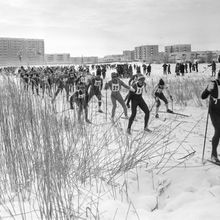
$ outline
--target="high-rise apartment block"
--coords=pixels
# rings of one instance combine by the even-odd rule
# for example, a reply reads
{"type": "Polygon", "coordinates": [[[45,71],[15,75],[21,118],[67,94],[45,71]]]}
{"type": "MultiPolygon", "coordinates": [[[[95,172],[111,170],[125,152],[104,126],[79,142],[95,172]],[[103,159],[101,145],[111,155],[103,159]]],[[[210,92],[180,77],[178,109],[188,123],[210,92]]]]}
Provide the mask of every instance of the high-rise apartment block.
{"type": "Polygon", "coordinates": [[[70,57],[70,60],[71,64],[77,64],[81,65],[88,64],[94,64],[98,63],[98,57],[96,56],[86,57],[83,56],[79,57],[70,57]]]}
{"type": "Polygon", "coordinates": [[[134,50],[130,51],[131,50],[127,50],[123,51],[123,53],[124,61],[128,62],[129,61],[134,61],[135,57],[135,55],[133,54],[135,54],[134,50]]]}
{"type": "Polygon", "coordinates": [[[69,64],[70,62],[70,54],[66,53],[62,54],[63,53],[59,54],[45,54],[45,64],[69,64]]]}
{"type": "Polygon", "coordinates": [[[135,59],[135,60],[149,62],[147,63],[156,62],[158,60],[159,50],[159,46],[157,45],[143,45],[145,46],[141,46],[135,47],[135,53],[134,51],[135,59]]]}
{"type": "Polygon", "coordinates": [[[39,65],[44,63],[44,40],[40,39],[34,39],[14,38],[0,38],[0,65],[6,66],[11,65],[11,66],[28,65],[39,65]]]}
{"type": "Polygon", "coordinates": [[[175,45],[165,46],[165,52],[167,53],[171,53],[186,52],[191,52],[191,44],[179,44],[175,45]]]}
{"type": "Polygon", "coordinates": [[[114,55],[110,55],[104,56],[103,61],[104,62],[108,63],[113,62],[120,62],[124,61],[124,56],[121,54],[116,54],[114,55]]]}

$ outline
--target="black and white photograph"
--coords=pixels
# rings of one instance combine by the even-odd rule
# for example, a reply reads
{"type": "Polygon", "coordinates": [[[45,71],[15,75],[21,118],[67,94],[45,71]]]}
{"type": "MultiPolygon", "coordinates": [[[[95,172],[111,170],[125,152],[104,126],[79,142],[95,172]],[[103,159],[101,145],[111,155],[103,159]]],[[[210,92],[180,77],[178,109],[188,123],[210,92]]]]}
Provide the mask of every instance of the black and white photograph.
{"type": "Polygon", "coordinates": [[[9,0],[0,2],[0,180],[0,220],[220,220],[220,144],[220,27],[218,23],[220,19],[220,1],[215,0],[59,0],[9,0]]]}

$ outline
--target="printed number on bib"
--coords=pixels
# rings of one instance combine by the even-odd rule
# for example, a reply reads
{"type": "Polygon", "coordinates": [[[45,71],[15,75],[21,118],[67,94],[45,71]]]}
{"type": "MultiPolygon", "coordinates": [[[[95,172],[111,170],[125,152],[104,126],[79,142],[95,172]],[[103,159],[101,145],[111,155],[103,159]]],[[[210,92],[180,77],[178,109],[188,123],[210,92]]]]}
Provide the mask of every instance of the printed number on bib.
{"type": "Polygon", "coordinates": [[[119,91],[119,84],[112,84],[112,91],[114,92],[119,91]]]}
{"type": "Polygon", "coordinates": [[[82,95],[78,95],[79,100],[80,99],[84,99],[85,98],[85,94],[80,94],[82,95]]]}
{"type": "Polygon", "coordinates": [[[85,83],[86,79],[85,81],[85,77],[81,77],[80,80],[81,82],[85,83]]]}
{"type": "Polygon", "coordinates": [[[102,86],[101,85],[101,81],[97,80],[96,79],[94,85],[98,87],[102,86]]]}
{"type": "Polygon", "coordinates": [[[136,95],[137,94],[142,94],[143,90],[143,87],[137,87],[136,95]]]}

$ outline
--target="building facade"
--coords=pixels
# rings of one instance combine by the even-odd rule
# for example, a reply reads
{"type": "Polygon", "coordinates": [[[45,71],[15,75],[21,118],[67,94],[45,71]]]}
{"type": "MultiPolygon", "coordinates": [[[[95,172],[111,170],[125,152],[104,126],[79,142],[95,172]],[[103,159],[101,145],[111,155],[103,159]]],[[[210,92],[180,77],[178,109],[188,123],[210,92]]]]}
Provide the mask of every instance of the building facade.
{"type": "Polygon", "coordinates": [[[220,56],[220,51],[193,51],[189,52],[181,52],[165,53],[166,57],[168,57],[167,62],[173,63],[180,62],[186,62],[190,61],[192,62],[197,61],[201,63],[210,63],[214,60],[215,61],[217,61],[219,54],[220,56]]]}
{"type": "Polygon", "coordinates": [[[175,45],[165,46],[165,52],[169,54],[170,53],[174,53],[187,52],[191,52],[191,44],[177,44],[175,45]]]}
{"type": "Polygon", "coordinates": [[[135,54],[134,50],[130,51],[131,50],[127,50],[123,51],[123,60],[126,62],[131,62],[135,60],[135,55],[133,54],[135,54]]]}
{"type": "Polygon", "coordinates": [[[0,38],[0,65],[5,66],[10,66],[31,65],[42,65],[44,62],[44,40],[40,39],[34,39],[14,38],[0,38]]]}
{"type": "Polygon", "coordinates": [[[159,46],[157,45],[143,45],[145,46],[141,46],[135,47],[134,53],[134,57],[136,61],[143,61],[149,63],[158,62],[159,54],[159,46]]]}
{"type": "Polygon", "coordinates": [[[46,66],[47,64],[52,65],[50,64],[56,65],[57,63],[57,65],[61,64],[65,65],[63,64],[70,64],[70,54],[66,53],[61,53],[57,54],[45,54],[45,62],[46,66]]]}
{"type": "Polygon", "coordinates": [[[98,62],[98,57],[94,56],[89,57],[85,57],[81,56],[82,57],[70,57],[70,60],[71,64],[83,65],[86,64],[97,64],[98,62]]]}
{"type": "Polygon", "coordinates": [[[104,63],[119,62],[123,62],[124,60],[124,56],[120,54],[116,55],[110,55],[104,56],[103,61],[104,63]]]}

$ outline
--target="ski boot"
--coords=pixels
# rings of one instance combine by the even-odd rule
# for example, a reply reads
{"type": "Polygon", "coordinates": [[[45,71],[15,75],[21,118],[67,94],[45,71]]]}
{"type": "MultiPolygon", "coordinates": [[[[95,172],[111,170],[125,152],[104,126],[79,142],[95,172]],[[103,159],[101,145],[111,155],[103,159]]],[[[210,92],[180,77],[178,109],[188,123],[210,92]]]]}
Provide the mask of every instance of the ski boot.
{"type": "Polygon", "coordinates": [[[173,111],[169,109],[167,109],[167,113],[173,113],[173,111]]]}
{"type": "Polygon", "coordinates": [[[149,132],[153,132],[147,127],[146,128],[145,126],[144,131],[151,133],[149,132]]]}
{"type": "Polygon", "coordinates": [[[127,130],[127,134],[131,135],[131,129],[128,128],[127,130]]]}
{"type": "Polygon", "coordinates": [[[84,120],[89,124],[92,124],[92,122],[88,119],[84,120]]]}
{"type": "Polygon", "coordinates": [[[217,156],[212,155],[211,157],[211,161],[215,163],[220,164],[220,161],[217,156]]]}

